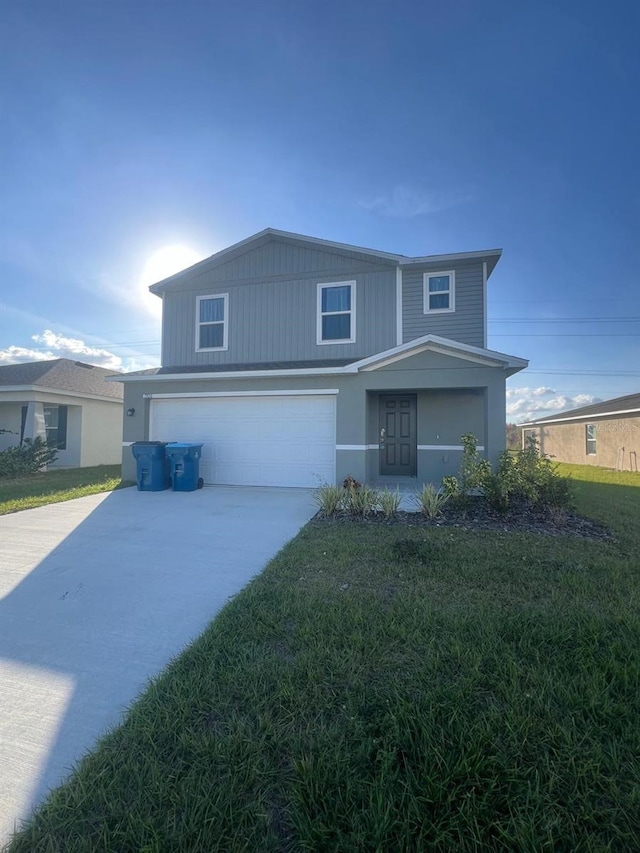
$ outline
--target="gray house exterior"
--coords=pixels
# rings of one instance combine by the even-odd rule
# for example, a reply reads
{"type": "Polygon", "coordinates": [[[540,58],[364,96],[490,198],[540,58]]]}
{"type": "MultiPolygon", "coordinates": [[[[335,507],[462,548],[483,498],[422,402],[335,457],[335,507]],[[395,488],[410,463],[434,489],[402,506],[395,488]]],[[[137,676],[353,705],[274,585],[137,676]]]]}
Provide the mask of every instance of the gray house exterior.
{"type": "Polygon", "coordinates": [[[209,484],[312,486],[320,482],[340,482],[348,475],[370,483],[436,482],[459,469],[462,433],[473,432],[487,457],[494,462],[505,444],[505,379],[528,365],[525,360],[486,349],[486,286],[502,252],[493,250],[413,258],[267,229],[149,288],[163,301],[161,368],[114,377],[125,386],[124,410],[134,413],[124,418],[123,477],[134,480],[135,468],[129,444],[137,440],[186,440],[204,443],[200,472],[209,484]]]}

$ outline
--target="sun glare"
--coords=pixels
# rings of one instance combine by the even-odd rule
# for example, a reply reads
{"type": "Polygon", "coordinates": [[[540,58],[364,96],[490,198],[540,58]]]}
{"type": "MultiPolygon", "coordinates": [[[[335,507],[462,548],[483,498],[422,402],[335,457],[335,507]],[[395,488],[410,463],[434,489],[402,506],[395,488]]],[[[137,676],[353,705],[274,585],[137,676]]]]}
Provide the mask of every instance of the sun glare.
{"type": "Polygon", "coordinates": [[[202,256],[191,248],[181,245],[170,245],[162,248],[149,257],[145,264],[139,280],[142,302],[153,314],[159,317],[161,313],[161,300],[147,290],[149,286],[185,269],[202,260],[202,256]]]}

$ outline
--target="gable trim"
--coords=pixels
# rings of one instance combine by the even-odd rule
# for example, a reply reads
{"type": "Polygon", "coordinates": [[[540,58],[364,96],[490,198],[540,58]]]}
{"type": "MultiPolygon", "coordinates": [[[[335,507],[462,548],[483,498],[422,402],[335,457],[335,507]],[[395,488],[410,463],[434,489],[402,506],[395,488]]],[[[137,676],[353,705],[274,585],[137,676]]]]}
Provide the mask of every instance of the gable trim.
{"type": "Polygon", "coordinates": [[[501,366],[507,368],[523,369],[528,366],[528,360],[458,342],[430,334],[422,337],[370,357],[360,360],[349,366],[358,370],[371,371],[421,353],[428,350],[491,366],[501,366]]]}
{"type": "Polygon", "coordinates": [[[247,238],[219,251],[189,267],[150,286],[149,291],[157,295],[210,266],[215,266],[228,261],[250,249],[253,243],[257,248],[267,242],[269,238],[287,240],[321,250],[339,253],[357,254],[373,262],[377,261],[398,266],[410,266],[430,264],[446,264],[458,261],[487,259],[490,264],[489,275],[500,259],[502,250],[496,249],[413,257],[352,245],[270,228],[266,228],[247,238]]]}

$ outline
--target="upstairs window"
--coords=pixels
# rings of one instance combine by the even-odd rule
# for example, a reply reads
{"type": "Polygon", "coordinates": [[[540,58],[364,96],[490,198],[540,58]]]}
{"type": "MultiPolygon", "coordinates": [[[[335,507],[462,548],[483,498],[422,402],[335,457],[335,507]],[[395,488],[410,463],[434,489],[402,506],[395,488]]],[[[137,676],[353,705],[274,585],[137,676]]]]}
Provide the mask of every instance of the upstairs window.
{"type": "Polygon", "coordinates": [[[345,343],[355,343],[355,281],[318,285],[317,344],[345,343]]]}
{"type": "Polygon", "coordinates": [[[228,310],[228,294],[221,294],[213,296],[198,296],[196,302],[197,317],[196,322],[196,351],[206,351],[227,350],[228,346],[227,318],[228,310]]]}
{"type": "Polygon", "coordinates": [[[423,281],[424,295],[424,313],[438,313],[453,312],[455,309],[455,275],[454,271],[446,271],[448,272],[424,273],[423,281]]]}
{"type": "Polygon", "coordinates": [[[585,427],[586,449],[586,455],[596,455],[596,424],[586,424],[585,427]]]}
{"type": "Polygon", "coordinates": [[[44,417],[47,443],[51,446],[60,450],[65,450],[67,441],[67,406],[44,406],[44,417]]]}

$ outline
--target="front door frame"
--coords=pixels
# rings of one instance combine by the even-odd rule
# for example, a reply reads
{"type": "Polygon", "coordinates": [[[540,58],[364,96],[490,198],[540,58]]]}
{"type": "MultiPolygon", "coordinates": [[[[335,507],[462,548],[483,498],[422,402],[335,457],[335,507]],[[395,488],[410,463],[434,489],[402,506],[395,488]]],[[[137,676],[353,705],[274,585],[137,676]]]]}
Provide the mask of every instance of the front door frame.
{"type": "MultiPolygon", "coordinates": [[[[392,477],[396,478],[408,477],[415,478],[417,474],[417,393],[410,393],[387,392],[378,394],[378,475],[382,477],[392,477]],[[404,450],[408,447],[409,461],[404,466],[396,462],[396,470],[389,470],[391,466],[387,463],[385,458],[388,449],[389,439],[386,433],[387,429],[387,423],[385,417],[384,403],[394,399],[398,403],[408,403],[407,411],[409,420],[408,435],[404,444],[404,450]]],[[[395,445],[399,451],[396,458],[403,452],[399,442],[395,445]]]]}

